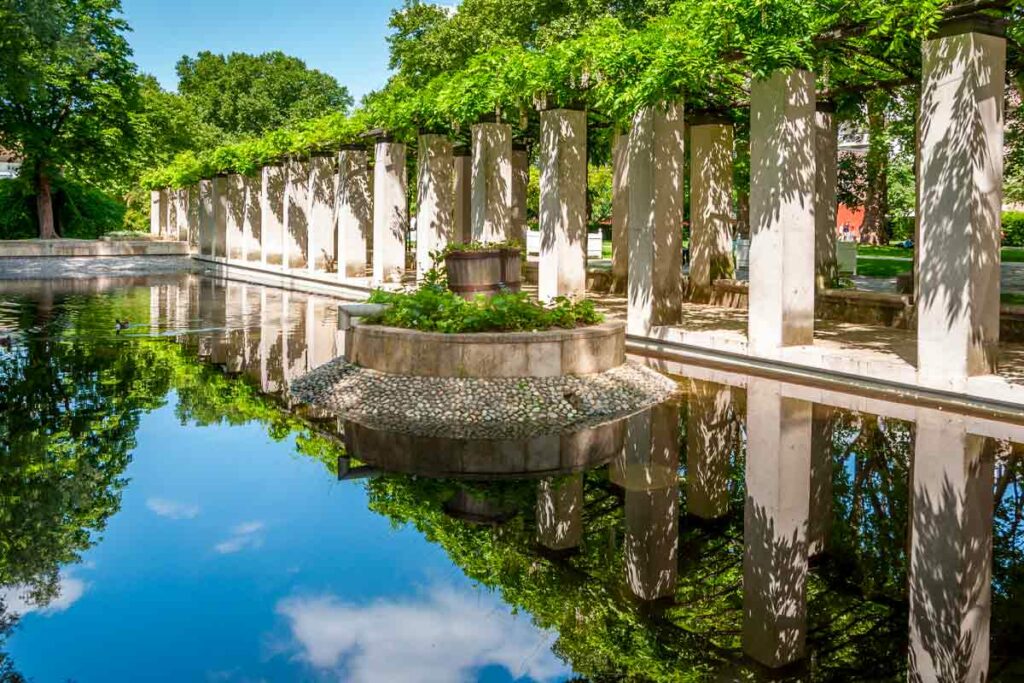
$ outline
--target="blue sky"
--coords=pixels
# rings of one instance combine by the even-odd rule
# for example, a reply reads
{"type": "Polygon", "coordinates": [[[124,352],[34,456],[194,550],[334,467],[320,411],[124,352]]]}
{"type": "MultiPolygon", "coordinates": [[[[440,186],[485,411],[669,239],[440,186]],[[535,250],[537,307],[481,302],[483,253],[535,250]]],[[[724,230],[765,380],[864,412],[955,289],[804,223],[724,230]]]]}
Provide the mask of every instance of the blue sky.
{"type": "Polygon", "coordinates": [[[357,102],[366,93],[383,85],[388,77],[387,23],[390,11],[402,4],[400,0],[212,0],[123,0],[124,15],[134,31],[129,36],[140,70],[156,76],[164,88],[176,89],[174,65],[182,55],[193,55],[204,49],[217,53],[243,52],[256,53],[279,50],[302,59],[310,66],[330,74],[349,88],[357,102]]]}

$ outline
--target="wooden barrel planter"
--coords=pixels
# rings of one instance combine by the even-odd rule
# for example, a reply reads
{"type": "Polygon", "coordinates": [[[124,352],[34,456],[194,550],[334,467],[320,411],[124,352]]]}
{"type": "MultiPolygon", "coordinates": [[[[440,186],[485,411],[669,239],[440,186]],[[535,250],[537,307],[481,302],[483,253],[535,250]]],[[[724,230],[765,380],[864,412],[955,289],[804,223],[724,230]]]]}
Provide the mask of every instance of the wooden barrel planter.
{"type": "Polygon", "coordinates": [[[445,257],[445,262],[449,289],[470,301],[480,293],[490,297],[504,289],[517,292],[521,290],[521,252],[515,249],[495,249],[489,250],[449,252],[445,257]]]}

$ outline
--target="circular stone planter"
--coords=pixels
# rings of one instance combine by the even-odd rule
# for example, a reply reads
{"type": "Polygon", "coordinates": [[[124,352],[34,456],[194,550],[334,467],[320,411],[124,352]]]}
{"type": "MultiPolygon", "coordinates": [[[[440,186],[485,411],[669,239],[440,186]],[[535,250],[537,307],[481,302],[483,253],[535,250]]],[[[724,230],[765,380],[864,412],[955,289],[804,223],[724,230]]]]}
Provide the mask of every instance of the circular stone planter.
{"type": "Polygon", "coordinates": [[[470,301],[480,294],[491,296],[505,289],[516,292],[521,290],[521,253],[515,249],[493,249],[476,251],[452,252],[444,256],[449,290],[470,301]]]}
{"type": "Polygon", "coordinates": [[[621,322],[607,322],[587,327],[533,332],[445,334],[366,324],[355,325],[346,341],[346,358],[362,367],[393,375],[433,377],[483,378],[554,377],[600,373],[621,366],[625,361],[625,324],[621,322]]]}

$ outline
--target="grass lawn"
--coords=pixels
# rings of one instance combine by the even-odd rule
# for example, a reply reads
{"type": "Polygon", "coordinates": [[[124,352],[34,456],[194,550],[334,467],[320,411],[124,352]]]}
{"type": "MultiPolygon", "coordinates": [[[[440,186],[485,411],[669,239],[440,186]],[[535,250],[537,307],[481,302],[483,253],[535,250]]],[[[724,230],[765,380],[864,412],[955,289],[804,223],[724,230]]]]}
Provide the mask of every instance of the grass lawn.
{"type": "Polygon", "coordinates": [[[913,250],[895,246],[877,246],[858,244],[857,249],[858,257],[882,257],[913,258],[913,250]]]}
{"type": "Polygon", "coordinates": [[[1004,247],[1001,251],[1001,258],[1003,262],[1024,262],[1024,248],[1016,247],[1004,247]]]}
{"type": "Polygon", "coordinates": [[[1020,306],[1024,306],[1024,293],[1005,293],[1001,295],[1001,302],[1004,304],[1020,306]]]}
{"type": "Polygon", "coordinates": [[[858,258],[857,267],[858,275],[868,277],[891,278],[904,273],[910,272],[912,268],[912,260],[900,260],[869,258],[858,258]]]}

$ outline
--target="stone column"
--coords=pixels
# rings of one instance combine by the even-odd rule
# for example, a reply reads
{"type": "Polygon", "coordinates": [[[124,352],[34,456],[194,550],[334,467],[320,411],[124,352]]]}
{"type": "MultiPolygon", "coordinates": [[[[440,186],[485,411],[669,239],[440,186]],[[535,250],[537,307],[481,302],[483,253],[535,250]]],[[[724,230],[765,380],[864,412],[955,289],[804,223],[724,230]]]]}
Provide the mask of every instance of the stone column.
{"type": "Polygon", "coordinates": [[[563,551],[578,547],[581,543],[583,534],[582,513],[584,499],[583,494],[583,477],[582,472],[561,477],[544,479],[539,482],[537,493],[536,515],[538,528],[537,536],[539,544],[551,550],[563,551]]]}
{"type": "Polygon", "coordinates": [[[263,167],[261,178],[261,239],[262,262],[268,265],[284,266],[284,225],[286,172],[282,164],[271,164],[263,167]]]}
{"type": "Polygon", "coordinates": [[[416,222],[417,230],[417,280],[421,280],[433,264],[431,253],[443,249],[450,242],[455,241],[453,225],[453,179],[454,167],[453,146],[446,136],[435,134],[421,134],[419,138],[418,169],[418,213],[416,222]]]}
{"type": "Polygon", "coordinates": [[[162,208],[161,195],[161,190],[151,190],[150,227],[150,234],[156,236],[161,235],[161,224],[164,213],[162,208]]]}
{"type": "Polygon", "coordinates": [[[224,250],[226,258],[241,261],[244,257],[245,236],[244,231],[246,197],[243,177],[239,174],[230,174],[224,179],[227,195],[225,237],[225,243],[224,250]]]}
{"type": "Polygon", "coordinates": [[[508,124],[494,123],[478,123],[471,126],[472,148],[472,192],[471,207],[473,240],[484,242],[501,242],[509,239],[511,234],[512,182],[512,151],[511,128],[508,124]]]}
{"type": "Polygon", "coordinates": [[[627,328],[633,334],[648,334],[653,326],[677,324],[681,318],[682,294],[682,245],[684,154],[683,102],[679,101],[641,109],[634,117],[629,139],[628,177],[629,193],[628,231],[629,235],[627,328]]]}
{"type": "Polygon", "coordinates": [[[199,183],[199,238],[200,254],[207,256],[213,256],[214,252],[215,227],[214,222],[214,188],[212,179],[201,179],[199,183]]]}
{"type": "Polygon", "coordinates": [[[626,425],[626,439],[623,453],[611,464],[610,479],[625,489],[625,504],[626,532],[624,542],[627,582],[635,595],[644,601],[674,596],[676,585],[678,557],[679,492],[678,487],[679,413],[677,404],[665,403],[628,418],[626,425]]]}
{"type": "Polygon", "coordinates": [[[337,237],[335,206],[337,190],[336,186],[337,178],[335,166],[337,156],[332,152],[311,156],[308,195],[309,206],[308,217],[308,268],[312,271],[327,273],[332,264],[336,265],[336,235],[337,237]]]}
{"type": "Polygon", "coordinates": [[[734,275],[732,248],[733,203],[733,127],[730,121],[717,117],[698,117],[690,123],[691,159],[691,204],[690,268],[689,273],[690,296],[697,301],[706,302],[710,300],[714,281],[718,279],[731,279],[734,275]]]}
{"type": "Polygon", "coordinates": [[[918,376],[921,384],[960,392],[970,376],[994,373],[997,365],[1000,297],[1000,236],[1003,170],[1003,92],[1007,44],[998,27],[978,19],[950,23],[941,28],[937,36],[924,42],[921,99],[919,198],[920,234],[920,293],[917,306],[918,376]]]}
{"type": "Polygon", "coordinates": [[[838,207],[837,191],[838,185],[838,127],[835,121],[833,102],[819,101],[816,106],[815,121],[815,268],[816,288],[821,289],[835,287],[839,276],[836,248],[837,211],[838,207]]]}
{"type": "Polygon", "coordinates": [[[529,151],[524,143],[513,144],[512,155],[512,195],[510,239],[517,241],[525,247],[526,243],[527,221],[527,193],[529,182],[529,151]]]}
{"type": "Polygon", "coordinates": [[[287,175],[285,194],[286,198],[285,223],[283,252],[285,256],[285,267],[307,269],[309,254],[309,196],[310,162],[299,158],[291,158],[286,165],[287,175]]]}
{"type": "Polygon", "coordinates": [[[779,382],[751,377],[747,390],[747,451],[745,476],[747,495],[744,511],[743,605],[744,613],[742,641],[744,653],[768,667],[781,667],[804,657],[807,620],[806,608],[807,538],[809,503],[812,408],[808,402],[782,397],[779,382]]]}
{"type": "Polygon", "coordinates": [[[766,79],[754,79],[751,92],[751,175],[750,213],[751,231],[748,335],[749,351],[754,354],[772,354],[783,346],[812,344],[814,324],[814,214],[815,170],[814,149],[815,78],[812,73],[801,70],[778,70],[766,79]]]}
{"type": "Polygon", "coordinates": [[[833,467],[832,441],[835,412],[831,407],[814,403],[812,410],[812,423],[808,537],[808,556],[813,557],[822,553],[828,549],[831,532],[832,519],[833,487],[832,483],[833,467]]]}
{"type": "Polygon", "coordinates": [[[375,152],[373,219],[373,283],[377,285],[385,283],[400,283],[405,272],[405,238],[408,225],[408,213],[406,189],[406,145],[385,138],[377,142],[375,152]]]}
{"type": "Polygon", "coordinates": [[[628,271],[628,216],[629,206],[628,161],[629,137],[627,133],[616,132],[613,139],[612,156],[613,171],[612,240],[612,293],[625,293],[628,271]]]}
{"type": "Polygon", "coordinates": [[[453,217],[455,238],[458,242],[465,243],[471,242],[473,238],[472,223],[472,156],[470,150],[462,145],[454,149],[453,208],[453,217]]]}
{"type": "Polygon", "coordinates": [[[587,175],[586,127],[586,112],[566,109],[554,109],[541,112],[540,193],[540,250],[538,284],[538,296],[541,301],[547,301],[559,296],[581,299],[586,295],[586,250],[587,246],[586,205],[587,175]]]}
{"type": "Polygon", "coordinates": [[[170,188],[165,188],[161,193],[161,205],[162,209],[161,230],[161,237],[169,239],[176,239],[175,231],[176,219],[176,206],[174,200],[174,190],[170,188]]]}
{"type": "Polygon", "coordinates": [[[188,209],[187,213],[188,229],[188,240],[190,253],[200,253],[201,249],[201,184],[198,182],[188,186],[188,209]]]}
{"type": "Polygon", "coordinates": [[[370,194],[367,155],[365,148],[358,146],[343,147],[338,156],[337,216],[338,236],[338,274],[340,278],[366,277],[368,243],[373,223],[372,200],[370,194]]]}
{"type": "Polygon", "coordinates": [[[911,544],[909,563],[909,606],[910,636],[908,681],[984,681],[989,679],[994,465],[992,442],[984,437],[968,434],[964,418],[923,408],[917,412],[914,461],[912,469],[911,544]]]}
{"type": "Polygon", "coordinates": [[[228,174],[221,174],[214,177],[212,182],[214,209],[214,222],[213,255],[220,258],[227,258],[227,242],[228,234],[227,230],[229,202],[228,197],[228,174]]]}
{"type": "Polygon", "coordinates": [[[720,518],[728,513],[729,501],[729,470],[731,457],[739,447],[739,432],[734,423],[732,390],[728,386],[691,379],[688,395],[687,430],[687,468],[686,491],[687,513],[702,519],[711,520],[720,518]]]}
{"type": "Polygon", "coordinates": [[[180,188],[174,191],[173,200],[175,204],[175,208],[176,222],[172,229],[176,239],[186,243],[189,239],[189,192],[188,188],[180,188]]]}
{"type": "Polygon", "coordinates": [[[243,219],[243,259],[250,262],[257,262],[261,260],[262,254],[262,221],[261,178],[256,175],[247,175],[242,177],[245,200],[245,209],[243,219]]]}

